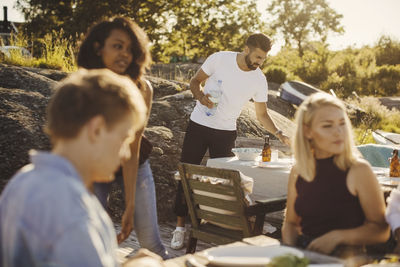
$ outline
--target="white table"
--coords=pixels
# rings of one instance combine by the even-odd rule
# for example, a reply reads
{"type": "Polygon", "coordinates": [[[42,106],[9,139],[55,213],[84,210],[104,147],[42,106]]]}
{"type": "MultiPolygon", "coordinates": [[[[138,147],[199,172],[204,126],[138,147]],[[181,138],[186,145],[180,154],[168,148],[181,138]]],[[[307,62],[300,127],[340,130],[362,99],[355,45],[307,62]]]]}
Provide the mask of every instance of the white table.
{"type": "MultiPolygon", "coordinates": [[[[278,159],[281,161],[286,161],[288,167],[283,169],[265,168],[259,167],[258,163],[261,158],[257,158],[256,161],[242,161],[235,157],[226,157],[222,158],[218,158],[208,159],[207,166],[212,167],[230,169],[241,171],[244,175],[254,178],[254,183],[253,192],[250,197],[254,200],[286,196],[287,194],[287,184],[291,165],[288,159],[278,159]]],[[[372,167],[373,170],[380,184],[395,187],[400,183],[400,178],[395,178],[395,179],[387,177],[389,172],[389,168],[372,167]]]]}
{"type": "Polygon", "coordinates": [[[258,161],[242,161],[235,157],[225,157],[223,158],[218,158],[208,159],[207,166],[211,167],[220,168],[231,169],[241,171],[244,175],[254,178],[254,183],[253,192],[251,196],[250,196],[253,200],[271,198],[285,196],[287,195],[287,187],[290,169],[291,165],[289,161],[287,161],[287,167],[278,169],[274,168],[268,168],[258,167],[258,161]]]}
{"type": "Polygon", "coordinates": [[[376,176],[380,184],[385,186],[396,187],[399,185],[400,185],[400,177],[390,177],[389,174],[389,168],[376,167],[372,167],[372,169],[376,176]]]}

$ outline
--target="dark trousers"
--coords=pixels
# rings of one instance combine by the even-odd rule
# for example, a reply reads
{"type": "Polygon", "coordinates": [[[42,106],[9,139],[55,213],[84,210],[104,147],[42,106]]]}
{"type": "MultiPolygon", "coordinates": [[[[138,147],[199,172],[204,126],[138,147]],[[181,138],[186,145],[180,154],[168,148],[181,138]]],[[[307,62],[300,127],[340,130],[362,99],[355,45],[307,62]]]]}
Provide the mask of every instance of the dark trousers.
{"type": "MultiPolygon", "coordinates": [[[[235,155],[230,151],[235,145],[237,134],[236,130],[232,131],[224,130],[219,130],[200,125],[190,120],[185,134],[180,162],[199,165],[208,149],[209,151],[210,158],[227,157],[235,155]]],[[[177,192],[174,211],[177,216],[184,217],[188,214],[188,212],[181,182],[179,182],[177,192]]]]}

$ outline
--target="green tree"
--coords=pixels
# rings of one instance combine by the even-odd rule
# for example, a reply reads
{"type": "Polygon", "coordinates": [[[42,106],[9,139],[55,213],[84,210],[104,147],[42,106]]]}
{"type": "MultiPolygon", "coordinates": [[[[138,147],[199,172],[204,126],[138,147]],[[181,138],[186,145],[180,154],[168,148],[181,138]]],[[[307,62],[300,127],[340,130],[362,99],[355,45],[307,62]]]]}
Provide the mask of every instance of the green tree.
{"type": "Polygon", "coordinates": [[[54,30],[59,31],[63,28],[65,32],[69,33],[67,29],[71,27],[65,23],[73,18],[73,8],[76,3],[77,2],[74,0],[48,1],[40,0],[16,0],[16,6],[24,15],[26,22],[26,26],[25,31],[34,37],[43,37],[54,30]]]}
{"type": "Polygon", "coordinates": [[[123,15],[133,18],[148,34],[152,42],[152,53],[155,60],[166,60],[173,54],[195,57],[204,57],[220,49],[236,49],[241,48],[246,34],[256,31],[265,31],[265,26],[260,19],[260,14],[257,10],[255,0],[200,0],[196,1],[184,0],[113,0],[106,1],[96,0],[69,0],[59,1],[37,0],[17,0],[17,5],[24,14],[28,25],[27,30],[36,37],[43,37],[46,33],[63,28],[66,36],[76,36],[83,33],[96,21],[115,15],[123,15]]]}
{"type": "Polygon", "coordinates": [[[121,15],[134,18],[139,25],[147,30],[150,37],[158,34],[161,30],[165,28],[168,10],[171,6],[179,4],[179,0],[163,0],[159,1],[155,0],[110,0],[106,1],[94,0],[69,0],[59,1],[37,0],[17,0],[16,5],[23,13],[27,22],[27,30],[38,37],[43,37],[46,33],[63,28],[66,35],[75,36],[76,33],[80,34],[85,33],[90,25],[99,20],[117,15],[121,15]]]}
{"type": "Polygon", "coordinates": [[[242,49],[246,36],[253,32],[260,32],[269,33],[260,19],[260,14],[257,10],[255,0],[249,0],[221,1],[219,0],[200,0],[196,1],[182,1],[180,5],[176,5],[173,9],[172,25],[171,32],[168,36],[168,40],[159,51],[165,54],[171,49],[178,54],[188,56],[192,58],[205,57],[219,50],[238,50],[242,49]]]}
{"type": "Polygon", "coordinates": [[[300,57],[303,57],[304,53],[304,44],[309,41],[313,41],[312,36],[315,38],[314,41],[320,41],[325,43],[327,37],[330,32],[341,33],[344,31],[342,26],[340,24],[340,20],[343,16],[331,8],[329,6],[325,0],[272,0],[271,4],[268,6],[267,10],[274,18],[271,24],[271,28],[281,33],[285,41],[285,45],[289,46],[294,43],[297,47],[300,57]]]}

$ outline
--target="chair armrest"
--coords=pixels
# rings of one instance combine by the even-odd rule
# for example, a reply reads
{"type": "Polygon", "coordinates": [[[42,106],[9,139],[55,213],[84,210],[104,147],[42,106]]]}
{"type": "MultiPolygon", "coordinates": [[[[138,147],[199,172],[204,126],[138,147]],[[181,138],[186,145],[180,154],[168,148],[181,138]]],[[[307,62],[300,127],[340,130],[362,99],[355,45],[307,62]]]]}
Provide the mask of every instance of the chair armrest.
{"type": "Polygon", "coordinates": [[[284,203],[286,206],[287,197],[285,196],[283,197],[271,198],[260,200],[258,200],[254,201],[258,204],[266,205],[270,205],[272,203],[284,203]]]}
{"type": "Polygon", "coordinates": [[[247,216],[251,216],[256,215],[262,213],[268,213],[277,211],[282,210],[286,207],[286,197],[277,197],[279,198],[274,198],[256,201],[256,204],[251,206],[247,207],[245,212],[247,216]]]}

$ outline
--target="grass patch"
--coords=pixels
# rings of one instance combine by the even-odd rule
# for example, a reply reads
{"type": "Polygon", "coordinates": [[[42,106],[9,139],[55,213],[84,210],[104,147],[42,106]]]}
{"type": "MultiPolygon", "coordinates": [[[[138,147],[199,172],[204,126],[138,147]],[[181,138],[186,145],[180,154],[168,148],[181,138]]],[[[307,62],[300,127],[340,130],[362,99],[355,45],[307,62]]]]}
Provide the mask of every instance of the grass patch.
{"type": "MultiPolygon", "coordinates": [[[[53,31],[47,34],[42,38],[35,41],[35,46],[39,46],[39,49],[34,49],[39,51],[39,57],[26,57],[19,51],[12,51],[9,57],[4,57],[0,59],[3,63],[12,65],[43,68],[54,69],[70,72],[77,70],[75,59],[75,53],[74,55],[75,48],[73,44],[72,38],[63,38],[63,31],[53,31]]],[[[10,46],[29,47],[28,42],[29,44],[28,38],[22,34],[12,35],[10,39],[10,46]]]]}
{"type": "Polygon", "coordinates": [[[358,106],[363,109],[366,113],[363,117],[361,121],[358,125],[354,125],[354,131],[356,143],[359,144],[374,143],[372,136],[372,132],[379,129],[387,132],[400,133],[400,111],[396,109],[389,110],[386,106],[382,105],[378,99],[374,97],[362,97],[358,100],[348,100],[347,102],[358,106]]]}

